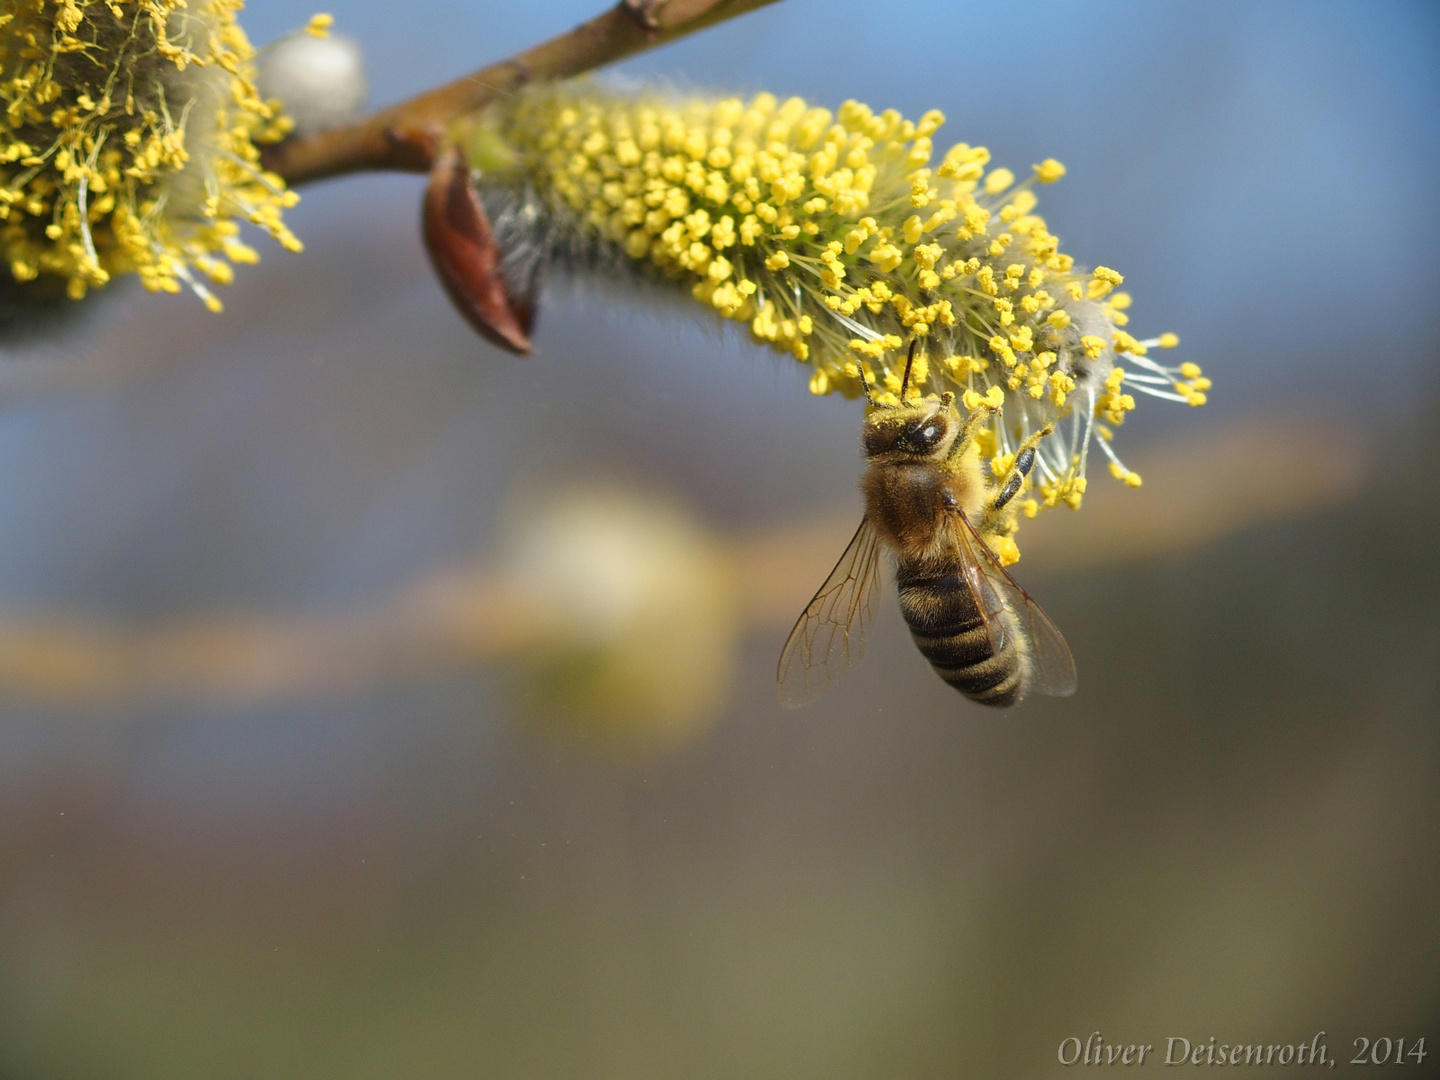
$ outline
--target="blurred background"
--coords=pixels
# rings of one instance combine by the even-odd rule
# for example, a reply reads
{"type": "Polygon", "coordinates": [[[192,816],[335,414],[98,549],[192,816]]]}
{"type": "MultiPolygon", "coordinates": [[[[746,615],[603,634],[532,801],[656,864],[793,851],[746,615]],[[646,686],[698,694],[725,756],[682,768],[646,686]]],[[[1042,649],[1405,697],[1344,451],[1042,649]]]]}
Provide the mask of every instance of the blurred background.
{"type": "MultiPolygon", "coordinates": [[[[543,304],[534,356],[521,360],[489,349],[450,310],[418,244],[419,177],[359,177],[308,188],[292,222],[308,248],[242,270],[219,317],[190,300],[116,289],[65,334],[7,347],[0,380],[0,1077],[13,1078],[370,1077],[1028,1077],[1060,1075],[1059,1043],[1100,1030],[1108,1042],[1307,1042],[1321,1029],[1346,1075],[1356,1038],[1430,1039],[1418,1076],[1440,1074],[1440,507],[1430,480],[1439,466],[1440,10],[1430,3],[955,3],[788,0],[623,66],[626,72],[706,87],[948,113],[943,136],[989,146],[998,165],[1058,158],[1071,170],[1040,207],[1068,253],[1124,272],[1137,337],[1172,329],[1216,383],[1204,410],[1144,399],[1118,443],[1146,486],[1131,492],[1096,474],[1084,509],[1027,524],[1016,574],[1066,633],[1081,672],[1078,696],[994,715],[964,701],[931,674],[885,595],[862,670],[813,708],[781,711],[772,686],[780,642],[858,521],[858,403],[809,397],[800,366],[640,298],[557,284],[543,304]]],[[[590,17],[596,3],[333,0],[337,29],[364,45],[377,105],[473,69],[590,17]]],[[[245,27],[261,43],[303,24],[311,9],[250,0],[245,27]]]]}

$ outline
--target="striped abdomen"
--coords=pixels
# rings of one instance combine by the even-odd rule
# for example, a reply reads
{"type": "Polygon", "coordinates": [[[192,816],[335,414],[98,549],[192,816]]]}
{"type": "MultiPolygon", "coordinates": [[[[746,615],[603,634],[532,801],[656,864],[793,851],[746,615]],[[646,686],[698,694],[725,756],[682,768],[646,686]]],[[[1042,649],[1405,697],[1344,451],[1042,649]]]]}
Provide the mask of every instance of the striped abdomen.
{"type": "MultiPolygon", "coordinates": [[[[995,651],[972,589],[957,564],[951,568],[901,566],[896,569],[900,607],[916,645],[941,678],[970,699],[982,704],[1001,707],[1015,704],[1025,693],[1025,664],[1016,646],[1017,634],[1007,632],[1002,650],[995,651]]],[[[997,614],[994,618],[1012,619],[1008,611],[997,614]]]]}

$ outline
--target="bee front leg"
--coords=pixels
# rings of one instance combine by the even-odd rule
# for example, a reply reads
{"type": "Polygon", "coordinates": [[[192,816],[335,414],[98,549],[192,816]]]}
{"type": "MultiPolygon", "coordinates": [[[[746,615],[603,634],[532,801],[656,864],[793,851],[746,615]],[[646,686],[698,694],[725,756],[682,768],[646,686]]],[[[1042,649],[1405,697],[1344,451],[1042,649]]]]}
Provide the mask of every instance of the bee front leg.
{"type": "MultiPolygon", "coordinates": [[[[978,430],[986,424],[999,410],[982,404],[966,416],[947,456],[948,460],[952,461],[962,456],[970,446],[978,430]]],[[[947,407],[953,406],[954,397],[952,393],[946,392],[941,398],[947,407]]]]}
{"type": "Polygon", "coordinates": [[[1022,488],[1026,479],[1033,467],[1038,444],[1054,431],[1052,423],[1046,426],[1030,436],[1017,449],[1013,463],[1003,479],[998,492],[988,505],[983,521],[983,527],[991,527],[996,524],[1004,508],[1022,488]]]}

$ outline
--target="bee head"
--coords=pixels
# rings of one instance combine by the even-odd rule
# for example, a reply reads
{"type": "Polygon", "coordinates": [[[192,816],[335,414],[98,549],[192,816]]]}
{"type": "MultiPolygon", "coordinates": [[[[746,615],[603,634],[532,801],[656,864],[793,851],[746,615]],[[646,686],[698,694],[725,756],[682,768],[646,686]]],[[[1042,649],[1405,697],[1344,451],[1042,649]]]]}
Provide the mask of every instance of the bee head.
{"type": "Polygon", "coordinates": [[[882,407],[875,399],[862,366],[860,376],[867,400],[875,411],[867,417],[862,433],[862,443],[867,459],[897,462],[937,459],[948,453],[959,428],[958,415],[954,407],[954,394],[947,392],[938,397],[931,395],[917,402],[907,403],[906,398],[917,342],[912,338],[899,391],[899,405],[882,407]]]}
{"type": "Polygon", "coordinates": [[[937,459],[948,453],[959,428],[958,417],[953,402],[953,395],[948,393],[940,397],[930,396],[920,401],[876,410],[867,417],[862,433],[862,443],[867,460],[879,459],[898,462],[937,459]]]}

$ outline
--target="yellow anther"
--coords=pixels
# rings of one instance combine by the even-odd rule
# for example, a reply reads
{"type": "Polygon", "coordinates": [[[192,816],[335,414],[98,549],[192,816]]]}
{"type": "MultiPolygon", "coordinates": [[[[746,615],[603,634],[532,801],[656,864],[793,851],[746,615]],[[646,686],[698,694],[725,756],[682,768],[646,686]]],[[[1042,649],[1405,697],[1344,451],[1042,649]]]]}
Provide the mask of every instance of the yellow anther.
{"type": "Polygon", "coordinates": [[[869,255],[869,260],[877,265],[880,270],[884,272],[892,271],[898,268],[903,260],[903,253],[899,247],[889,243],[883,243],[876,246],[869,255]]]}
{"type": "Polygon", "coordinates": [[[924,270],[932,270],[943,253],[944,249],[938,244],[921,244],[914,247],[914,258],[917,266],[924,270]]]}
{"type": "Polygon", "coordinates": [[[1074,379],[1059,370],[1051,373],[1048,380],[1051,390],[1051,396],[1053,403],[1057,406],[1063,406],[1069,393],[1074,391],[1075,385],[1074,379]]]}
{"type": "Polygon", "coordinates": [[[1147,351],[1145,346],[1126,332],[1117,330],[1112,335],[1112,345],[1117,352],[1125,352],[1134,355],[1144,355],[1147,351]]]}
{"type": "Polygon", "coordinates": [[[1117,286],[1123,282],[1123,277],[1115,271],[1103,266],[1095,268],[1087,292],[1090,299],[1098,299],[1107,295],[1117,286]]]}
{"type": "Polygon", "coordinates": [[[1012,185],[1015,179],[1012,171],[1005,168],[999,168],[992,171],[985,177],[984,186],[986,192],[991,195],[996,195],[1012,185]]]}
{"type": "Polygon", "coordinates": [[[1066,172],[1065,165],[1052,158],[1047,158],[1040,164],[1033,166],[1037,181],[1046,184],[1054,183],[1063,177],[1066,172]]]}
{"type": "Polygon", "coordinates": [[[945,122],[945,115],[937,108],[924,113],[916,125],[915,133],[917,137],[926,137],[934,134],[945,122]]]}

